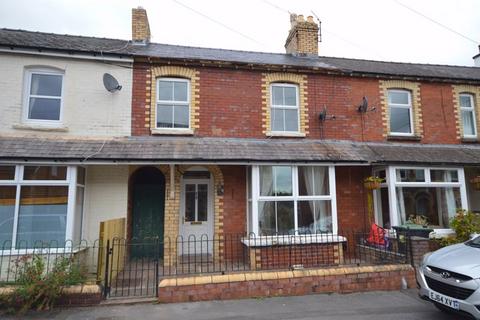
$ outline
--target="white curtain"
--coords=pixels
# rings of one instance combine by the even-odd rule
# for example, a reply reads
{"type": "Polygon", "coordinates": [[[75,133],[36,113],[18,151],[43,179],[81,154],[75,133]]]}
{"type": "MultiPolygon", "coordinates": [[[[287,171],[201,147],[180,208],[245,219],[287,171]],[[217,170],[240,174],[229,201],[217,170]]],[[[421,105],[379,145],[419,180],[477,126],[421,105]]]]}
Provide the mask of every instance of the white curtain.
{"type": "Polygon", "coordinates": [[[450,218],[454,217],[457,209],[456,204],[454,192],[454,188],[450,187],[444,189],[446,201],[447,212],[442,212],[443,225],[444,227],[448,227],[450,218]]]}
{"type": "Polygon", "coordinates": [[[273,181],[274,183],[273,176],[273,167],[269,166],[264,166],[260,167],[260,195],[263,196],[273,196],[273,190],[274,186],[273,181]]]}
{"type": "Polygon", "coordinates": [[[403,189],[402,187],[398,187],[396,188],[397,200],[397,211],[400,224],[404,224],[406,219],[406,213],[404,200],[403,189]]]}

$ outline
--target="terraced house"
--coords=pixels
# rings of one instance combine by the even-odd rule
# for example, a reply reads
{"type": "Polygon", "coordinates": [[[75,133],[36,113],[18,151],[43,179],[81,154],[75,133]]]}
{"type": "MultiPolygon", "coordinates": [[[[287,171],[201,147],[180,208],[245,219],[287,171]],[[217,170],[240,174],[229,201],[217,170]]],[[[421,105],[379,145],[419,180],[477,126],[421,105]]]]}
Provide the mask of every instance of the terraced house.
{"type": "MultiPolygon", "coordinates": [[[[470,67],[384,62],[319,56],[318,26],[311,17],[292,15],[284,53],[265,53],[179,46],[151,42],[146,10],[140,8],[132,10],[132,37],[131,41],[0,29],[0,93],[0,242],[4,243],[2,256],[14,255],[44,246],[73,251],[91,261],[100,282],[110,289],[110,294],[126,295],[130,289],[141,294],[157,294],[159,278],[180,274],[302,267],[367,262],[357,253],[366,240],[352,233],[368,233],[373,222],[388,230],[393,242],[399,239],[393,228],[402,225],[412,216],[426,216],[430,228],[448,233],[449,221],[459,208],[480,211],[480,139],[480,54],[476,58],[477,67],[470,67]],[[376,187],[367,189],[364,179],[379,176],[376,187]],[[153,285],[144,282],[149,276],[157,282],[153,285]],[[107,239],[112,250],[104,250],[107,239]]],[[[402,255],[400,243],[385,249],[397,258],[402,255]]]]}

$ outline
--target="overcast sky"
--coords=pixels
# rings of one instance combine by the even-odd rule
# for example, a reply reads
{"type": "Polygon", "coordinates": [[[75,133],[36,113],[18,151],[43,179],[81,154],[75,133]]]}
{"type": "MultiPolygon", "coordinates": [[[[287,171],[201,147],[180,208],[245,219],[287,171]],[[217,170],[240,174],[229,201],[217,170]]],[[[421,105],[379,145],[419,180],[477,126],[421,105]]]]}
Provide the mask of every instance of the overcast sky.
{"type": "Polygon", "coordinates": [[[288,11],[308,16],[314,11],[322,22],[322,39],[319,55],[393,61],[465,65],[473,65],[472,57],[479,52],[480,36],[480,0],[294,0],[223,0],[131,0],[84,0],[80,1],[52,0],[0,0],[0,27],[67,34],[95,36],[112,38],[131,39],[131,7],[142,6],[147,9],[152,35],[152,41],[171,44],[271,52],[284,52],[284,43],[290,26],[288,11]],[[445,26],[440,26],[428,19],[432,19],[445,26]]]}

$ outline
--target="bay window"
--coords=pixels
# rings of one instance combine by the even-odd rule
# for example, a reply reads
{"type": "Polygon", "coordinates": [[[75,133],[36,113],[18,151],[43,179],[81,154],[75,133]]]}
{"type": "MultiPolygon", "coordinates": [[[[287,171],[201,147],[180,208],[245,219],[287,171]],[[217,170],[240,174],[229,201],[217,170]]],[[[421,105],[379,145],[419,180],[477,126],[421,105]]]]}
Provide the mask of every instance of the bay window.
{"type": "Polygon", "coordinates": [[[36,248],[45,246],[64,247],[71,244],[71,240],[76,243],[80,242],[83,210],[83,196],[85,169],[80,167],[66,166],[31,165],[0,165],[0,249],[25,249],[36,248]]]}
{"type": "Polygon", "coordinates": [[[303,166],[281,165],[263,165],[261,166],[253,166],[251,172],[248,176],[249,182],[248,206],[249,214],[249,231],[261,236],[278,235],[293,235],[304,234],[337,233],[335,194],[335,177],[334,166],[303,166]]]}
{"type": "Polygon", "coordinates": [[[375,173],[384,172],[386,180],[379,189],[374,191],[376,219],[381,226],[388,227],[404,224],[411,216],[425,216],[429,225],[438,228],[448,228],[451,220],[459,209],[468,209],[465,181],[463,169],[459,168],[431,168],[409,167],[389,167],[380,170],[375,173]]]}

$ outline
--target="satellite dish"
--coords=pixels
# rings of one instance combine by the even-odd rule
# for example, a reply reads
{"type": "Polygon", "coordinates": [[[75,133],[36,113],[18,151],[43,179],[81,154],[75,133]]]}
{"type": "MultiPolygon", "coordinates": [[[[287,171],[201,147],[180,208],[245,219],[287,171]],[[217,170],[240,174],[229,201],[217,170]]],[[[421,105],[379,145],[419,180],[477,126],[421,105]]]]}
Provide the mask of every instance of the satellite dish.
{"type": "Polygon", "coordinates": [[[367,112],[368,108],[368,100],[366,96],[365,95],[362,99],[362,103],[358,106],[358,111],[362,113],[363,113],[367,112]]]}
{"type": "Polygon", "coordinates": [[[121,89],[122,87],[118,82],[111,74],[107,73],[106,72],[103,76],[103,83],[106,90],[112,93],[116,91],[122,90],[121,89]]]}

